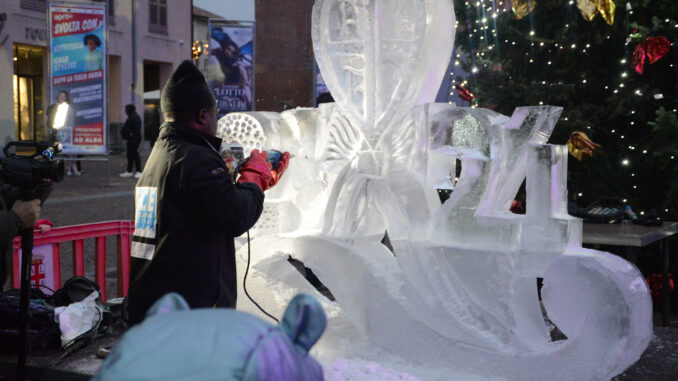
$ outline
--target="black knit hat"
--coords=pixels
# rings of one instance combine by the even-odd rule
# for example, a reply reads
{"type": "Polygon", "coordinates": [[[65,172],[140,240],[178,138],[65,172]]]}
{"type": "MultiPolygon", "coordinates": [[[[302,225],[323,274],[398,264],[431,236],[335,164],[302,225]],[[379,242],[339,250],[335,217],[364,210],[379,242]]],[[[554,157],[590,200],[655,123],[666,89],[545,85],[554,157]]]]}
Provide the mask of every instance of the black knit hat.
{"type": "Polygon", "coordinates": [[[204,108],[210,108],[216,104],[215,99],[207,84],[204,76],[195,66],[191,61],[185,59],[177,68],[167,81],[163,89],[161,96],[161,108],[164,113],[172,113],[176,115],[187,114],[193,114],[204,108]]]}

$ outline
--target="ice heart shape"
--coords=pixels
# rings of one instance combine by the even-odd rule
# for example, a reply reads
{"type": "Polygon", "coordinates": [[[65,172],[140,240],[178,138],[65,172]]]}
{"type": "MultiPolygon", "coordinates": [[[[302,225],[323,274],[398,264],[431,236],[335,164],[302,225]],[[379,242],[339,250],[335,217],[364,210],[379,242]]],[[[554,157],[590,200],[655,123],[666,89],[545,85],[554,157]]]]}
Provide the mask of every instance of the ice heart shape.
{"type": "Polygon", "coordinates": [[[395,123],[415,105],[433,101],[440,85],[452,52],[455,30],[455,20],[452,0],[317,0],[314,6],[312,34],[316,58],[324,78],[335,100],[345,115],[354,126],[362,131],[368,144],[373,148],[386,130],[395,123]]]}

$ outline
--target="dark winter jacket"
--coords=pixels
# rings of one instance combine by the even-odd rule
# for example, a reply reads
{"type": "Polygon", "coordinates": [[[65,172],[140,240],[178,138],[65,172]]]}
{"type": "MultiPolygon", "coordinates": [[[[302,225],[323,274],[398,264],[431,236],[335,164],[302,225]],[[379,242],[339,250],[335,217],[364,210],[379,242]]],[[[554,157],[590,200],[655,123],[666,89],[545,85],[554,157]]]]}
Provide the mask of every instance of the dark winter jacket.
{"type": "Polygon", "coordinates": [[[142,124],[140,116],[134,111],[126,120],[121,131],[121,137],[131,143],[137,143],[141,142],[142,138],[142,134],[141,129],[142,124]]]}
{"type": "Polygon", "coordinates": [[[13,250],[12,245],[14,239],[19,233],[20,220],[17,214],[10,210],[16,200],[20,199],[21,194],[17,188],[4,184],[0,184],[0,291],[9,276],[12,268],[12,254],[13,250]]]}
{"type": "Polygon", "coordinates": [[[130,323],[139,323],[148,309],[157,299],[170,292],[178,292],[192,307],[235,307],[237,295],[234,240],[253,226],[262,212],[264,195],[256,184],[234,184],[218,151],[222,140],[175,123],[165,123],[161,128],[160,135],[136,187],[135,196],[136,222],[132,245],[130,284],[128,299],[130,323]]]}

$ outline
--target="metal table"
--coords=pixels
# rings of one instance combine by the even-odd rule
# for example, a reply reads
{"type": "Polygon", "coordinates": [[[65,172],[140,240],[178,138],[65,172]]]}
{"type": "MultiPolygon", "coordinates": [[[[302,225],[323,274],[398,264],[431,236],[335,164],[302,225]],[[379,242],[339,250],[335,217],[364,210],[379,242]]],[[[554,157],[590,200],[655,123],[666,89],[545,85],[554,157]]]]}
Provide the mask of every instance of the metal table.
{"type": "Polygon", "coordinates": [[[662,284],[661,296],[662,298],[662,318],[664,326],[670,326],[670,303],[669,280],[669,262],[670,256],[669,241],[670,237],[678,233],[678,222],[664,222],[661,226],[655,227],[649,227],[632,224],[629,220],[618,224],[605,224],[583,223],[583,244],[595,244],[626,247],[626,255],[628,260],[635,264],[637,255],[639,248],[650,244],[659,241],[660,245],[662,284]]]}

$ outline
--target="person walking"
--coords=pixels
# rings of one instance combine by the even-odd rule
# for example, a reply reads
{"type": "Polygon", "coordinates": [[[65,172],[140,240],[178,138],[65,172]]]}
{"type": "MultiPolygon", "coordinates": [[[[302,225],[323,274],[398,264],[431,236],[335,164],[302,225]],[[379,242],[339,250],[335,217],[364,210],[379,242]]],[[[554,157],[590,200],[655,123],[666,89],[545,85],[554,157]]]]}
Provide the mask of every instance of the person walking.
{"type": "Polygon", "coordinates": [[[141,124],[142,124],[140,116],[136,112],[135,105],[129,104],[125,106],[125,111],[128,116],[121,131],[122,138],[127,141],[126,147],[127,151],[127,168],[126,172],[121,173],[119,177],[132,177],[139,178],[141,175],[141,162],[138,150],[141,142],[141,124]],[[135,173],[132,169],[136,169],[135,173]]]}

